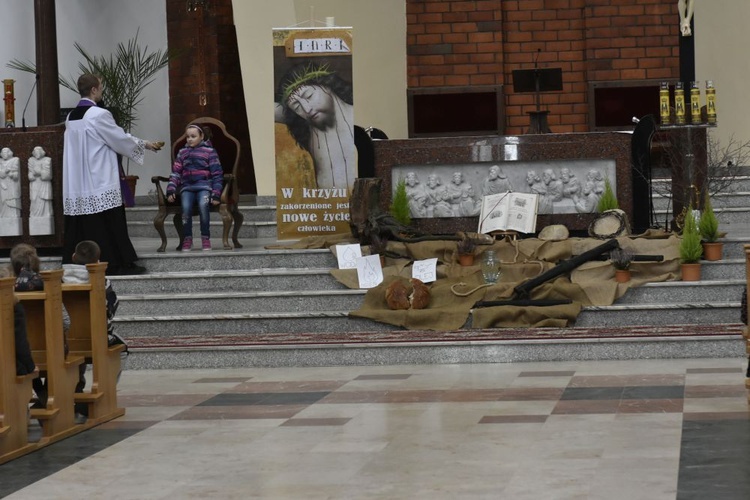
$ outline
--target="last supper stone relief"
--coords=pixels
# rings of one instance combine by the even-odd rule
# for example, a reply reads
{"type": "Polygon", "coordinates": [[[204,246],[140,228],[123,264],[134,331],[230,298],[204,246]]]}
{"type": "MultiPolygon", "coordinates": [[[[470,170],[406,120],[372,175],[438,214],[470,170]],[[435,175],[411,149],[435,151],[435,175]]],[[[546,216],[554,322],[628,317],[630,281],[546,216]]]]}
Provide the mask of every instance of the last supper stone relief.
{"type": "Polygon", "coordinates": [[[489,162],[453,165],[399,165],[392,169],[393,193],[399,180],[405,181],[411,218],[469,217],[478,215],[481,205],[482,196],[511,191],[539,194],[538,214],[571,214],[595,212],[607,180],[616,196],[616,166],[614,160],[557,160],[532,162],[489,162]]]}

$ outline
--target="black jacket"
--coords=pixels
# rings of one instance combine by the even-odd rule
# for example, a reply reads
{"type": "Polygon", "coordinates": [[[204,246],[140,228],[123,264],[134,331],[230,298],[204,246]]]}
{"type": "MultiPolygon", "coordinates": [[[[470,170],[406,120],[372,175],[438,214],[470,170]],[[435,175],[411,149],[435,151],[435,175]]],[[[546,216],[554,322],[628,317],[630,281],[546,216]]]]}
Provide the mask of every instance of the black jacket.
{"type": "Polygon", "coordinates": [[[17,303],[14,307],[15,350],[16,352],[16,371],[17,375],[25,375],[33,372],[35,367],[35,362],[33,361],[27,335],[25,310],[22,305],[17,303]]]}

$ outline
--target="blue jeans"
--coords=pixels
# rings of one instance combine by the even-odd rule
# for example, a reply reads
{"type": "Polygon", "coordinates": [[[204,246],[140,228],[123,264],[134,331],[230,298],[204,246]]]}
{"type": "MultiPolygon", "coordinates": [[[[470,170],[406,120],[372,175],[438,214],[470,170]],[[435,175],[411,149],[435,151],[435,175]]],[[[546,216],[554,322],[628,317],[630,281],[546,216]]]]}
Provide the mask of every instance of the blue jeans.
{"type": "Polygon", "coordinates": [[[197,200],[200,219],[200,228],[201,236],[210,237],[210,191],[206,190],[198,191],[190,191],[182,190],[180,195],[182,210],[183,233],[185,237],[192,237],[192,210],[197,200]]]}

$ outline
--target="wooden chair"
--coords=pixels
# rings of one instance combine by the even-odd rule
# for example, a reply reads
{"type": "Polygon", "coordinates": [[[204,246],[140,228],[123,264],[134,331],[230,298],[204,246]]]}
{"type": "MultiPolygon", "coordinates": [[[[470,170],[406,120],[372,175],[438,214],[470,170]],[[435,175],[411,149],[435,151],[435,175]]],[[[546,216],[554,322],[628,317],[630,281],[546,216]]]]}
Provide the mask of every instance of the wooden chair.
{"type": "MultiPolygon", "coordinates": [[[[223,231],[222,240],[224,249],[229,250],[234,247],[228,243],[229,232],[233,222],[232,241],[235,249],[243,247],[238,240],[238,234],[244,218],[238,207],[240,193],[237,178],[237,172],[240,156],[240,143],[235,137],[228,133],[224,124],[219,120],[208,117],[201,117],[189,122],[211,130],[211,141],[218,154],[224,173],[224,183],[219,205],[210,207],[210,212],[220,212],[223,224],[223,231]]],[[[175,249],[181,250],[183,238],[182,210],[179,197],[171,204],[167,201],[163,184],[169,181],[169,177],[155,176],[151,180],[155,184],[158,204],[158,212],[154,219],[154,226],[161,238],[162,243],[157,252],[165,252],[167,241],[164,228],[164,221],[168,213],[173,215],[173,221],[180,242],[175,249]]],[[[186,143],[184,134],[172,144],[172,162],[177,153],[186,143]]],[[[197,209],[193,211],[194,217],[198,216],[197,209]]]]}

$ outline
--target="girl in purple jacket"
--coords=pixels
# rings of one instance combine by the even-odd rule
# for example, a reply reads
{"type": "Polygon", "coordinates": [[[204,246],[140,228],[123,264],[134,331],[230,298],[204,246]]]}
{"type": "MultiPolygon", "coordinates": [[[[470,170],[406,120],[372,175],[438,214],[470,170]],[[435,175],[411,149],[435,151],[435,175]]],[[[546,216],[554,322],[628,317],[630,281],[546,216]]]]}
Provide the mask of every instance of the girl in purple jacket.
{"type": "Polygon", "coordinates": [[[177,192],[180,196],[184,237],[181,251],[190,251],[192,247],[192,214],[193,206],[197,203],[199,211],[202,250],[211,250],[210,235],[210,218],[209,203],[217,206],[220,202],[223,176],[223,172],[218,155],[207,138],[204,130],[199,125],[191,124],[186,127],[186,144],[177,154],[175,159],[167,188],[167,199],[170,203],[175,201],[177,192]]]}

